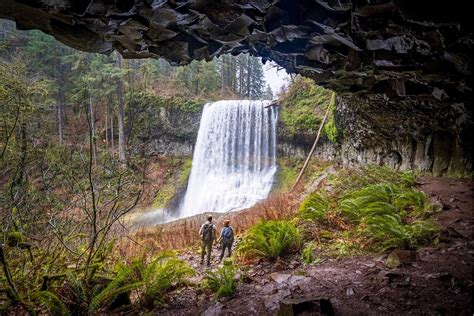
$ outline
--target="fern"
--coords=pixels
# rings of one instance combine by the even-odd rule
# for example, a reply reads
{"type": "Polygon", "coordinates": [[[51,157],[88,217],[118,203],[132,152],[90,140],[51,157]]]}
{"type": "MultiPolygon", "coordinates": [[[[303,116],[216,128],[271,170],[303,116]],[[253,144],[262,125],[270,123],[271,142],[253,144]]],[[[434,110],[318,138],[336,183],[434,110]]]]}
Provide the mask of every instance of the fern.
{"type": "Polygon", "coordinates": [[[111,302],[117,295],[128,292],[134,289],[136,289],[143,285],[143,282],[137,277],[136,270],[140,267],[141,263],[139,261],[135,261],[132,265],[128,266],[124,265],[119,265],[118,272],[117,274],[107,286],[95,296],[93,298],[89,306],[89,311],[96,311],[107,304],[110,304],[111,302]]]}
{"type": "Polygon", "coordinates": [[[313,193],[306,198],[300,206],[298,216],[303,219],[318,220],[323,221],[325,218],[325,214],[329,211],[330,205],[329,198],[325,195],[321,193],[313,193]]]}
{"type": "Polygon", "coordinates": [[[228,297],[233,296],[237,287],[237,281],[235,280],[236,270],[235,266],[228,262],[225,262],[223,266],[214,271],[207,270],[205,278],[207,286],[215,293],[217,298],[224,297],[228,297]]]}
{"type": "Polygon", "coordinates": [[[238,253],[249,259],[254,258],[265,258],[271,261],[275,261],[279,257],[285,256],[293,251],[298,251],[301,247],[301,234],[298,228],[293,223],[284,220],[280,221],[270,221],[262,222],[252,227],[247,233],[243,240],[239,245],[237,249],[238,253]]]}
{"type": "Polygon", "coordinates": [[[184,261],[179,259],[171,252],[165,252],[156,258],[147,266],[141,271],[143,283],[143,304],[150,307],[156,303],[161,304],[168,289],[175,285],[182,283],[186,277],[194,274],[194,270],[184,261]]]}
{"type": "Polygon", "coordinates": [[[314,256],[313,255],[316,248],[316,244],[312,242],[309,242],[304,248],[301,255],[302,261],[306,264],[310,264],[314,262],[315,260],[314,256]]]}
{"type": "Polygon", "coordinates": [[[53,293],[49,291],[39,291],[33,295],[33,300],[38,304],[46,308],[51,315],[62,315],[60,316],[70,315],[70,312],[64,303],[53,293]]]}

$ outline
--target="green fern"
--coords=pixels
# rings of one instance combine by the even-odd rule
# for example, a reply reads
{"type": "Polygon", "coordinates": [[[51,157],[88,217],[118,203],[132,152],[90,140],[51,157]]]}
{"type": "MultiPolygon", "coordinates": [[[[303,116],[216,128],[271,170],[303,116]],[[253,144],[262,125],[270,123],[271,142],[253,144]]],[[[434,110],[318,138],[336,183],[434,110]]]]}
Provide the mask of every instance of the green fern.
{"type": "Polygon", "coordinates": [[[237,287],[237,280],[235,279],[236,271],[236,267],[229,262],[224,262],[224,265],[215,271],[208,270],[206,273],[205,279],[207,287],[213,292],[215,293],[216,297],[229,297],[233,296],[237,287]]]}
{"type": "Polygon", "coordinates": [[[33,299],[37,304],[42,306],[47,309],[49,314],[54,315],[63,316],[70,315],[70,312],[64,303],[53,293],[49,291],[40,291],[33,294],[33,299]]]}
{"type": "Polygon", "coordinates": [[[247,233],[243,240],[239,245],[237,249],[237,252],[246,258],[265,258],[271,261],[275,261],[278,257],[282,257],[294,251],[298,251],[301,247],[301,233],[294,223],[282,220],[283,221],[270,221],[262,222],[252,227],[247,233]]]}
{"type": "Polygon", "coordinates": [[[143,304],[150,307],[156,304],[162,304],[167,290],[173,286],[184,282],[185,278],[194,274],[194,270],[184,261],[179,259],[171,252],[164,252],[147,265],[141,272],[143,283],[143,304]]]}
{"type": "Polygon", "coordinates": [[[125,265],[119,265],[117,274],[107,286],[96,295],[93,298],[89,306],[89,311],[94,312],[108,304],[112,303],[113,299],[120,294],[125,293],[138,288],[144,284],[137,274],[137,269],[139,269],[142,262],[136,261],[129,266],[125,265]]]}
{"type": "Polygon", "coordinates": [[[314,252],[316,249],[316,245],[314,242],[310,242],[306,244],[306,245],[303,249],[301,255],[302,261],[306,264],[310,264],[314,262],[315,260],[314,256],[314,252]]]}
{"type": "Polygon", "coordinates": [[[323,221],[327,212],[330,208],[330,204],[329,199],[325,194],[318,192],[309,195],[303,202],[299,208],[298,217],[303,218],[301,219],[316,220],[323,221]]]}

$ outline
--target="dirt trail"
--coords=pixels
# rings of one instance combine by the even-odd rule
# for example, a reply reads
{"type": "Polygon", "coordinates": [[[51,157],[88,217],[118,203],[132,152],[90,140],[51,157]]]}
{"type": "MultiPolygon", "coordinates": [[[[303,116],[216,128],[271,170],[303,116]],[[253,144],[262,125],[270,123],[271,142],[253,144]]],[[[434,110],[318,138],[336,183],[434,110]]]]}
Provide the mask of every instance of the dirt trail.
{"type": "MultiPolygon", "coordinates": [[[[472,234],[474,224],[473,209],[473,184],[469,181],[430,177],[419,178],[419,187],[443,210],[436,216],[442,229],[439,245],[418,250],[418,259],[394,269],[387,268],[384,263],[387,254],[377,257],[365,256],[331,260],[315,265],[302,265],[296,257],[286,263],[280,262],[273,264],[260,263],[250,267],[247,280],[239,285],[236,295],[232,298],[214,300],[211,294],[198,289],[189,287],[176,296],[167,308],[157,313],[168,315],[276,315],[281,299],[310,297],[330,299],[336,315],[424,314],[447,315],[472,315],[473,269],[474,245],[472,234]]],[[[195,251],[182,252],[181,257],[187,260],[199,271],[194,281],[200,281],[206,268],[199,265],[200,255],[195,251]]],[[[212,257],[217,258],[220,252],[214,248],[212,257]]],[[[213,263],[212,269],[216,269],[216,263],[213,263]]]]}

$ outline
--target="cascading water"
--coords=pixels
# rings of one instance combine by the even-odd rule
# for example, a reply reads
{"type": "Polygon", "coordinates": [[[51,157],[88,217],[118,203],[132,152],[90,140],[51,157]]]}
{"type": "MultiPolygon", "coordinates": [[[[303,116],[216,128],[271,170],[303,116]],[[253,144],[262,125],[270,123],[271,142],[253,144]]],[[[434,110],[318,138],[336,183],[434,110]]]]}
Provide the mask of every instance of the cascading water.
{"type": "Polygon", "coordinates": [[[277,169],[276,164],[276,140],[277,110],[270,105],[270,101],[220,101],[206,104],[202,116],[193,158],[192,168],[184,201],[179,217],[185,217],[206,212],[225,212],[247,208],[267,197],[272,186],[274,175],[277,169]]]}

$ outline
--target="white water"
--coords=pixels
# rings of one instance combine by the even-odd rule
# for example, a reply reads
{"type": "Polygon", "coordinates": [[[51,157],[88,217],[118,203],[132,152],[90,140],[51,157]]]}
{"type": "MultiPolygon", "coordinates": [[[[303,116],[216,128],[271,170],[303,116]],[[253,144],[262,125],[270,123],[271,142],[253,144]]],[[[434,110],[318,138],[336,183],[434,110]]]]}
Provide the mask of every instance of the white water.
{"type": "Polygon", "coordinates": [[[193,158],[192,168],[186,193],[179,217],[186,217],[206,212],[225,212],[247,208],[267,197],[272,187],[274,175],[276,171],[276,140],[277,110],[273,107],[268,107],[271,101],[219,101],[206,104],[202,116],[193,158]]]}

